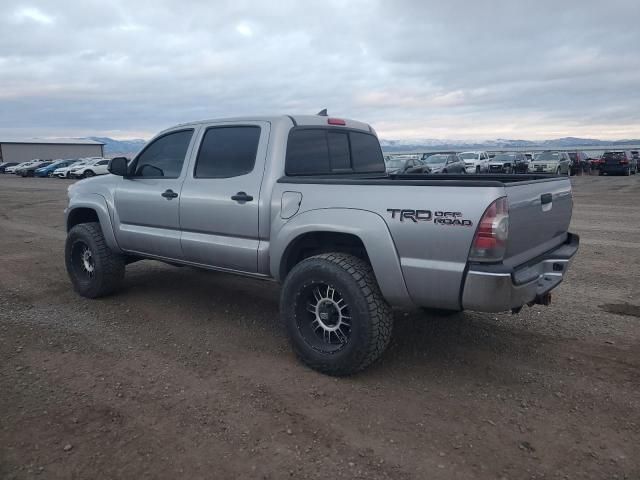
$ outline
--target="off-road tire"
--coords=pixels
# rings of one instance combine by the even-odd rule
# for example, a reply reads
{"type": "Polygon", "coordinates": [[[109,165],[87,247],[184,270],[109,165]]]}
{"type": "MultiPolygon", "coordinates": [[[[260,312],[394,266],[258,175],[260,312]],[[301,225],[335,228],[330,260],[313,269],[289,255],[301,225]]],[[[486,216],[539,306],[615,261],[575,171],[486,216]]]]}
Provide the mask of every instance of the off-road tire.
{"type": "Polygon", "coordinates": [[[296,265],[287,276],[282,289],[280,304],[282,319],[294,351],[300,360],[309,367],[322,373],[335,376],[350,375],[362,370],[380,358],[390,342],[393,322],[393,317],[391,308],[382,296],[371,267],[367,262],[355,256],[342,253],[326,253],[307,258],[296,265]],[[342,296],[349,307],[351,327],[350,337],[339,351],[328,353],[314,348],[306,339],[299,325],[307,320],[301,317],[301,309],[306,301],[303,293],[314,285],[331,285],[342,296]]]}
{"type": "Polygon", "coordinates": [[[89,298],[97,298],[113,293],[122,283],[125,271],[125,257],[113,251],[107,246],[99,223],[93,222],[75,225],[68,233],[65,245],[65,262],[67,271],[74,289],[79,295],[89,298]],[[78,265],[74,263],[74,250],[82,245],[86,245],[91,253],[94,264],[94,274],[92,278],[82,275],[78,265]]]}

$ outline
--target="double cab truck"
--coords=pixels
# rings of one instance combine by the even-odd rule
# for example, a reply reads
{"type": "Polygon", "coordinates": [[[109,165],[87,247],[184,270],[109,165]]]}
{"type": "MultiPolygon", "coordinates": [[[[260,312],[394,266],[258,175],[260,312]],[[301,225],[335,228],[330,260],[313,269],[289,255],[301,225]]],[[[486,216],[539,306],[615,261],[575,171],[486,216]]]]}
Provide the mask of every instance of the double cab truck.
{"type": "Polygon", "coordinates": [[[144,258],[227,272],[281,283],[280,314],[295,353],[306,365],[329,375],[348,375],[363,369],[380,357],[390,341],[393,321],[392,307],[460,311],[466,309],[486,312],[519,311],[524,305],[549,304],[551,290],[560,284],[578,248],[578,237],[568,232],[573,204],[569,179],[547,175],[483,175],[431,174],[388,175],[375,131],[365,122],[310,115],[233,118],[182,124],[159,133],[130,163],[123,157],[110,160],[109,175],[85,179],[70,186],[66,220],[65,264],[73,286],[81,296],[93,298],[111,294],[121,285],[127,264],[144,258]]]}

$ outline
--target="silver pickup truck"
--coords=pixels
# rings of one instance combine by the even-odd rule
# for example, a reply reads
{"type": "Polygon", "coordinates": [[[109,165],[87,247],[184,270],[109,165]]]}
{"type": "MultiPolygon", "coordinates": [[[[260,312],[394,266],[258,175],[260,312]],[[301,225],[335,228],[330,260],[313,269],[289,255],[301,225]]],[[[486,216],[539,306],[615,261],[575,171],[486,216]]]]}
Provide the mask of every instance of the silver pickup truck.
{"type": "Polygon", "coordinates": [[[494,312],[519,310],[523,305],[549,302],[551,290],[560,284],[578,247],[578,237],[568,232],[572,209],[570,179],[546,175],[386,175],[382,152],[375,131],[366,123],[323,116],[275,116],[223,119],[179,125],[157,134],[130,163],[123,157],[111,159],[107,176],[82,180],[69,187],[69,204],[66,210],[66,266],[74,288],[80,295],[91,298],[111,294],[122,283],[126,264],[145,258],[233,273],[281,283],[281,315],[294,350],[303,362],[320,372],[344,376],[362,369],[380,357],[391,339],[392,307],[494,312]]]}

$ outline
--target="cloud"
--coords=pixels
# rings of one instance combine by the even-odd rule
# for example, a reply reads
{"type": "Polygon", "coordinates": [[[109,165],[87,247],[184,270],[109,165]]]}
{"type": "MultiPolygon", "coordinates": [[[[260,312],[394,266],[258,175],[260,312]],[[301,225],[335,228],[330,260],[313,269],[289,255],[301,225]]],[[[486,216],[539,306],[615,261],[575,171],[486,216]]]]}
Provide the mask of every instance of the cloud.
{"type": "Polygon", "coordinates": [[[327,106],[332,114],[368,121],[385,138],[491,138],[508,136],[533,139],[569,135],[607,138],[640,137],[640,48],[640,31],[637,27],[640,5],[636,0],[494,1],[485,2],[420,0],[303,2],[287,0],[277,2],[201,0],[80,1],[40,0],[27,5],[11,0],[4,10],[12,13],[0,19],[0,135],[100,135],[114,131],[149,136],[160,129],[183,121],[246,114],[285,113],[313,113],[327,106]]]}
{"type": "Polygon", "coordinates": [[[27,22],[33,22],[41,24],[48,25],[54,23],[54,19],[37,8],[33,7],[20,7],[13,12],[12,20],[16,23],[21,24],[27,22]]]}

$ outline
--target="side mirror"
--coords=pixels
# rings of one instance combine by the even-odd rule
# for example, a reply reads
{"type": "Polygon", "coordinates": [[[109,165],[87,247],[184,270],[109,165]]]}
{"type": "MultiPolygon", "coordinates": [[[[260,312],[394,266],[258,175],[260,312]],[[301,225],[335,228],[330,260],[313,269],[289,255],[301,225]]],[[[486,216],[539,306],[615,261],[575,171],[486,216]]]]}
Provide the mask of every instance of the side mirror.
{"type": "Polygon", "coordinates": [[[115,157],[110,160],[108,166],[108,171],[112,174],[124,177],[128,176],[128,165],[126,157],[115,157]]]}

